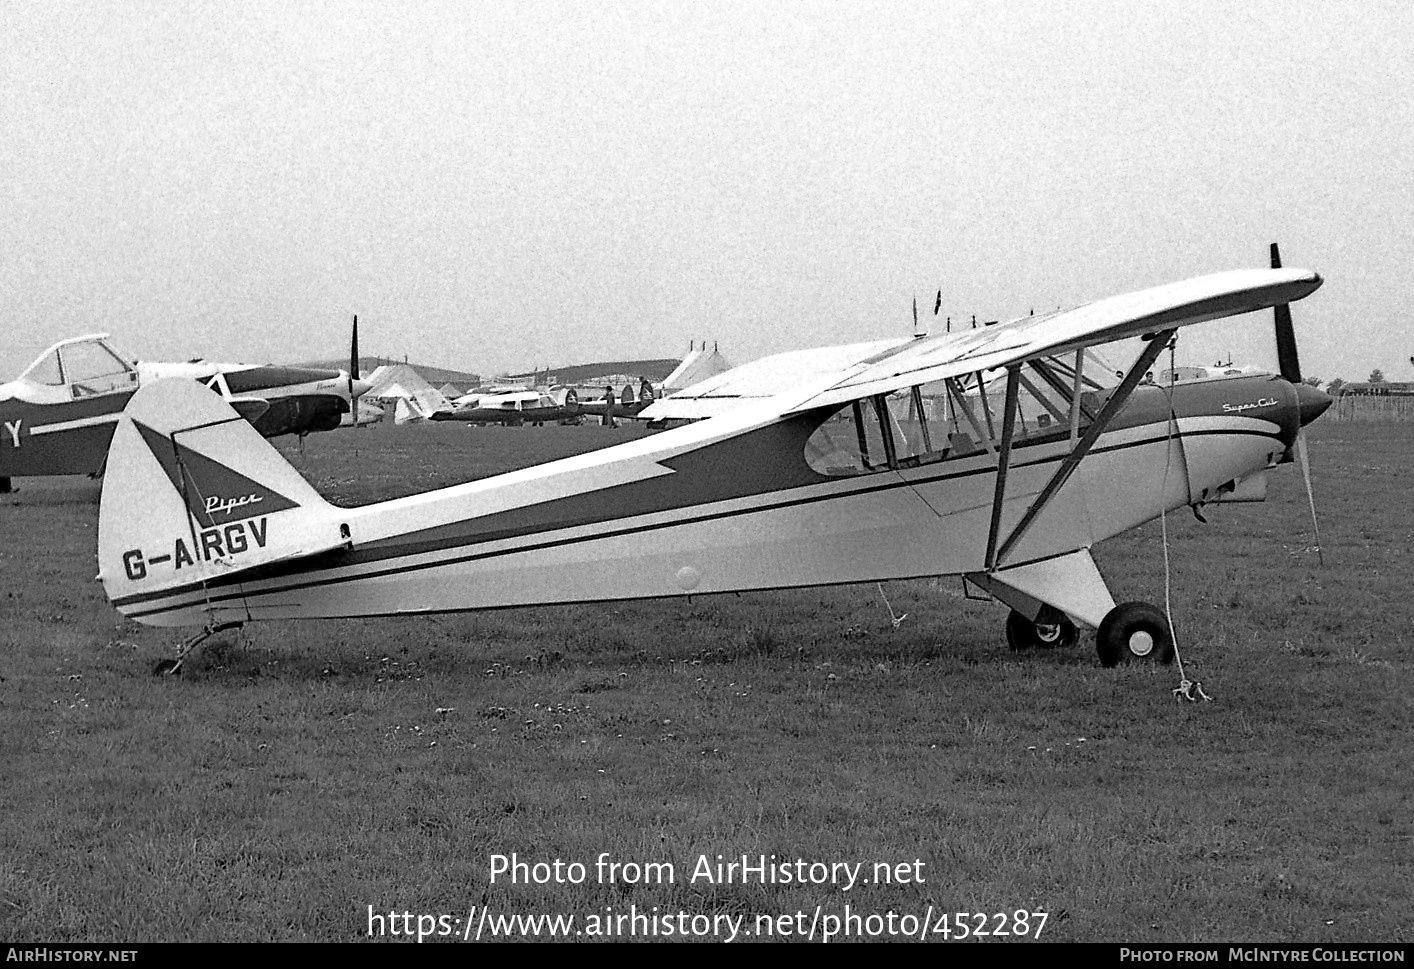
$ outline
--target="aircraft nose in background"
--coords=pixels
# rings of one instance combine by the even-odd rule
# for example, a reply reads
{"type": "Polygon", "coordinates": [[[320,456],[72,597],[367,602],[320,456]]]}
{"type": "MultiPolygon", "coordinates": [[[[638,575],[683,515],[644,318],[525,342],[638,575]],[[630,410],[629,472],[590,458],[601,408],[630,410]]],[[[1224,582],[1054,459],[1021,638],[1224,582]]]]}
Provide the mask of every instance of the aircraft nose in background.
{"type": "Polygon", "coordinates": [[[1300,384],[1295,387],[1297,397],[1300,426],[1304,426],[1312,422],[1324,413],[1333,402],[1333,398],[1317,388],[1304,384],[1300,384]]]}

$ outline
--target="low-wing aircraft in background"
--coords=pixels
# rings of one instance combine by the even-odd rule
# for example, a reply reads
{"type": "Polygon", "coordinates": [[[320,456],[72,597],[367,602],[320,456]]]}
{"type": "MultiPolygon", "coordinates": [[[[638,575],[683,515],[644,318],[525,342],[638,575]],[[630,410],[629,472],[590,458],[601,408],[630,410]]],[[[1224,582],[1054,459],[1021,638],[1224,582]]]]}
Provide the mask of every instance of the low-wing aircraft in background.
{"type": "Polygon", "coordinates": [[[1220,273],[974,330],[789,354],[752,364],[741,387],[764,376],[772,392],[708,419],[609,448],[433,492],[356,508],[331,506],[219,398],[186,381],[157,384],[136,394],[114,437],[99,510],[99,579],[120,613],[149,625],[206,627],[158,670],[177,671],[187,651],[213,630],[256,620],[427,613],[961,575],[1012,609],[1004,628],[1013,648],[1075,641],[1077,623],[1095,627],[1100,662],[1170,661],[1174,649],[1166,615],[1147,602],[1116,603],[1090,555],[1092,545],[1171,510],[1242,492],[1281,459],[1330,399],[1286,377],[1266,375],[1159,388],[1140,383],[1180,327],[1300,300],[1322,284],[1316,272],[1259,268],[1220,273]],[[1090,363],[1089,347],[1138,336],[1143,348],[1121,381],[1090,363]],[[1000,406],[976,390],[988,370],[1003,375],[1000,406]],[[924,398],[925,387],[943,387],[942,397],[924,398]]]}
{"type": "Polygon", "coordinates": [[[651,382],[641,377],[636,395],[632,386],[625,383],[620,394],[615,395],[611,386],[606,386],[597,394],[587,388],[579,390],[579,412],[581,416],[599,419],[609,424],[621,418],[630,419],[637,417],[643,410],[654,402],[656,398],[651,382]]]}
{"type": "Polygon", "coordinates": [[[8,490],[8,478],[37,475],[97,474],[102,470],[114,428],[124,407],[139,387],[164,378],[184,378],[221,396],[266,437],[335,429],[367,384],[344,371],[294,367],[212,363],[200,360],[183,363],[130,362],[109,344],[106,333],[65,339],[49,348],[16,379],[0,385],[0,490],[8,490]]]}
{"type": "Polygon", "coordinates": [[[572,420],[579,416],[580,406],[576,391],[571,388],[553,388],[549,391],[519,390],[484,394],[472,393],[456,399],[452,410],[435,412],[429,415],[429,419],[437,421],[460,421],[474,423],[496,423],[517,426],[528,424],[534,425],[572,420]]]}

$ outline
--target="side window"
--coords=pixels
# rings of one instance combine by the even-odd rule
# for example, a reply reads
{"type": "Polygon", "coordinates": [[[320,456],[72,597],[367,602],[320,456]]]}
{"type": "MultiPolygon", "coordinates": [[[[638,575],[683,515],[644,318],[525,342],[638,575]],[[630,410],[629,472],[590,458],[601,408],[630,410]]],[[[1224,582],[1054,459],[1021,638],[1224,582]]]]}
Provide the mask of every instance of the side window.
{"type": "MultiPolygon", "coordinates": [[[[844,404],[823,421],[807,441],[805,457],[811,469],[829,476],[859,475],[893,468],[906,469],[995,450],[1001,444],[1006,410],[1008,372],[999,370],[983,381],[973,375],[927,384],[844,404]]],[[[1016,371],[1017,394],[1013,441],[1051,440],[1069,433],[1073,372],[1033,362],[1028,370],[1016,371]]],[[[1088,423],[1096,407],[1094,391],[1082,389],[1082,426],[1088,423]]],[[[1087,379],[1081,387],[1097,386],[1087,379]]]]}
{"type": "Polygon", "coordinates": [[[888,469],[889,462],[878,409],[873,398],[844,404],[822,423],[807,441],[804,455],[810,467],[820,474],[831,476],[846,476],[864,474],[888,469]]]}
{"type": "Polygon", "coordinates": [[[911,467],[943,459],[949,447],[955,421],[950,419],[947,397],[931,393],[925,394],[920,386],[889,395],[886,399],[895,452],[900,467],[911,467]]]}

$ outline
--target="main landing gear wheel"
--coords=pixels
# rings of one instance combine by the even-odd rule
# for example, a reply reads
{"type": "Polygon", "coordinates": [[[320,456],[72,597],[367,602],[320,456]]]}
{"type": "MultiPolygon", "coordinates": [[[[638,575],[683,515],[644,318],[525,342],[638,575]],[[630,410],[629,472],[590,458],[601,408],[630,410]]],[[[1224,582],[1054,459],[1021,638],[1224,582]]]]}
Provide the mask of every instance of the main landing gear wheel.
{"type": "Polygon", "coordinates": [[[1161,610],[1149,603],[1134,601],[1119,604],[1106,615],[1099,627],[1096,638],[1097,650],[1102,666],[1113,667],[1122,662],[1147,662],[1165,664],[1173,663],[1174,646],[1167,618],[1161,610]]]}
{"type": "Polygon", "coordinates": [[[1075,644],[1078,634],[1076,626],[1064,614],[1049,606],[1044,606],[1034,622],[1015,610],[1011,611],[1006,622],[1006,636],[1009,647],[1015,652],[1036,648],[1068,647],[1075,644]]]}

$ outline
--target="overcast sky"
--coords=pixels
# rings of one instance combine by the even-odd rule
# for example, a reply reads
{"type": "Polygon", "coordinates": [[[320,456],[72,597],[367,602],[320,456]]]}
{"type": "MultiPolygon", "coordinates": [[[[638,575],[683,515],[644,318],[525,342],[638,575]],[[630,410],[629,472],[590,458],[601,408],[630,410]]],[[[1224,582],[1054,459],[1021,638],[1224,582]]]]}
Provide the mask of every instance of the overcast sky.
{"type": "MultiPolygon", "coordinates": [[[[1006,319],[1222,269],[1265,265],[1268,241],[1280,241],[1286,264],[1319,270],[1326,285],[1294,309],[1306,374],[1360,380],[1377,366],[1391,379],[1414,379],[1414,337],[1406,320],[1414,261],[1414,4],[1402,2],[769,3],[264,2],[189,3],[6,0],[0,13],[2,378],[11,377],[54,340],[104,330],[132,357],[277,362],[346,355],[350,316],[359,314],[363,351],[483,372],[614,358],[677,356],[705,337],[738,364],[775,351],[910,333],[913,295],[927,315],[941,286],[944,316],[1006,319]]],[[[1268,318],[1255,316],[1183,330],[1178,361],[1275,364],[1268,318]]]]}

